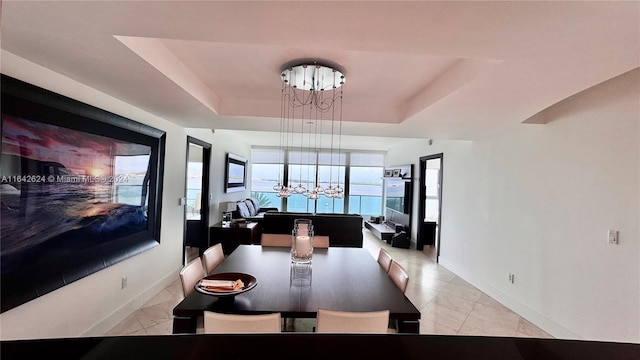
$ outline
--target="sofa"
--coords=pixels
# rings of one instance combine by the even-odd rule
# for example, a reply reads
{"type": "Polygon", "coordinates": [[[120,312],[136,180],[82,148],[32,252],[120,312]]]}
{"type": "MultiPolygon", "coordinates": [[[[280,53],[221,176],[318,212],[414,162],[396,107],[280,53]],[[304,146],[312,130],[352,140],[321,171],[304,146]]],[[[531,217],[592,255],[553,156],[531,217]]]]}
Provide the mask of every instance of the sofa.
{"type": "Polygon", "coordinates": [[[258,199],[254,197],[236,201],[235,204],[235,209],[232,213],[232,219],[244,219],[248,221],[260,222],[266,212],[273,211],[278,211],[278,209],[274,207],[260,207],[258,199]]]}
{"type": "Polygon", "coordinates": [[[362,232],[363,224],[363,219],[361,215],[353,214],[315,214],[303,213],[281,212],[266,212],[263,216],[261,223],[261,232],[272,234],[291,234],[294,224],[294,219],[310,219],[314,228],[314,235],[320,235],[329,236],[329,242],[331,247],[363,247],[363,236],[362,232]]]}

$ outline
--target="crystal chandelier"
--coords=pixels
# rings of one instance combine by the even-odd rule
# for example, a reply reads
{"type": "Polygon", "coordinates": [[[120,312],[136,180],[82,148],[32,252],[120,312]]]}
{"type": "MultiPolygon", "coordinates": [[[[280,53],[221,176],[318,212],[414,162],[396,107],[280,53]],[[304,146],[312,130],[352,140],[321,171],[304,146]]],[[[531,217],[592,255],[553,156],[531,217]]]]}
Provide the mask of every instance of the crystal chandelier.
{"type": "MultiPolygon", "coordinates": [[[[278,182],[273,188],[277,192],[277,196],[286,198],[293,194],[302,194],[311,200],[316,200],[322,195],[332,198],[342,198],[344,192],[339,182],[340,173],[334,187],[333,180],[333,158],[335,130],[335,123],[339,122],[339,141],[341,145],[343,86],[345,82],[344,72],[336,66],[316,61],[303,61],[284,65],[281,74],[282,83],[281,96],[280,139],[281,153],[296,147],[298,143],[295,139],[296,127],[295,123],[299,120],[300,165],[299,184],[284,184],[282,170],[278,182]],[[304,125],[308,124],[307,139],[307,155],[311,152],[311,137],[313,136],[313,145],[316,156],[315,165],[317,170],[319,145],[318,135],[322,136],[322,124],[327,121],[331,122],[331,161],[329,184],[326,189],[320,186],[317,172],[313,184],[307,184],[306,188],[302,183],[302,152],[304,145],[305,134],[304,125]]],[[[337,152],[340,159],[340,145],[337,152]]],[[[309,160],[306,165],[312,165],[309,160]]],[[[284,159],[279,163],[284,164],[284,159]]]]}

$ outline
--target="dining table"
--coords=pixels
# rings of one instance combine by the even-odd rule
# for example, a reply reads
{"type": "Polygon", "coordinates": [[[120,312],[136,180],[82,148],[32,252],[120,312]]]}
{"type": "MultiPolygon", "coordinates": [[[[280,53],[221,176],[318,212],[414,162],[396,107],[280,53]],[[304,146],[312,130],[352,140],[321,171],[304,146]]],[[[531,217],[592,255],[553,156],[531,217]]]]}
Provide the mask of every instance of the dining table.
{"type": "Polygon", "coordinates": [[[394,283],[369,252],[365,248],[331,247],[324,249],[314,249],[311,263],[307,264],[292,263],[290,249],[282,247],[270,247],[258,245],[241,245],[215,269],[213,275],[227,273],[242,273],[255,277],[257,283],[251,290],[232,296],[215,296],[202,291],[193,291],[173,308],[173,333],[195,333],[198,317],[202,317],[205,311],[209,311],[232,314],[255,314],[280,313],[283,318],[316,318],[318,309],[359,312],[389,310],[391,322],[397,324],[397,331],[403,333],[419,333],[420,312],[394,283]]]}

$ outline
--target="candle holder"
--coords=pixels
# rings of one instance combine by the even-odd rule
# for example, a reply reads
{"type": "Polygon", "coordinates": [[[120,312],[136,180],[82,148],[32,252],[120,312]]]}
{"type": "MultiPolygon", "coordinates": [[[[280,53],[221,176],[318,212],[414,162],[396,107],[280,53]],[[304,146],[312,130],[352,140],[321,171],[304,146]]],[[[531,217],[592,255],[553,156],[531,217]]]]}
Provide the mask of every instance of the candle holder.
{"type": "Polygon", "coordinates": [[[294,219],[294,228],[292,231],[292,236],[291,259],[293,263],[311,263],[313,252],[313,226],[310,219],[294,219]]]}
{"type": "Polygon", "coordinates": [[[290,279],[290,286],[297,288],[306,288],[311,286],[312,272],[312,267],[311,263],[305,263],[295,262],[291,264],[290,279]]]}

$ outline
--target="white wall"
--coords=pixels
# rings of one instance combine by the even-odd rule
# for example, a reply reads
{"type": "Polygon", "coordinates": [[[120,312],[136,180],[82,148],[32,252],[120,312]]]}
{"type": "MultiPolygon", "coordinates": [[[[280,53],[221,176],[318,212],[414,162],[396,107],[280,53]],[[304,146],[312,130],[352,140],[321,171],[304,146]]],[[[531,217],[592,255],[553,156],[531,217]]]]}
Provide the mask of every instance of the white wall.
{"type": "Polygon", "coordinates": [[[639,229],[640,209],[640,70],[635,70],[572,97],[547,110],[546,117],[552,120],[546,125],[520,125],[514,132],[471,143],[436,142],[430,147],[423,141],[389,150],[388,163],[418,162],[418,157],[443,152],[444,156],[442,226],[440,263],[556,337],[611,341],[640,342],[640,238],[639,229]],[[607,229],[619,230],[620,245],[609,245],[607,241],[607,229]],[[515,273],[515,285],[507,281],[509,272],[515,273]]]}
{"type": "Polygon", "coordinates": [[[161,234],[159,246],[135,256],[1,314],[0,319],[0,340],[14,339],[68,337],[87,335],[102,335],[121,320],[178,277],[178,272],[182,266],[183,208],[178,205],[178,199],[183,195],[186,142],[184,129],[105,94],[2,50],[2,73],[53,91],[154,127],[166,131],[166,144],[161,234]],[[121,279],[125,275],[128,279],[128,287],[121,290],[121,279]]]}
{"type": "MultiPolygon", "coordinates": [[[[431,146],[428,143],[428,139],[406,141],[402,146],[400,146],[389,150],[386,158],[386,166],[394,166],[400,164],[414,164],[413,183],[413,191],[412,212],[411,247],[415,250],[417,235],[417,227],[420,222],[418,218],[419,206],[419,201],[420,157],[443,153],[445,166],[449,165],[461,170],[465,168],[467,159],[464,154],[470,153],[473,143],[468,141],[434,140],[431,146]]],[[[448,187],[453,185],[462,186],[462,184],[456,185],[459,175],[451,179],[443,179],[447,187],[443,186],[443,192],[448,187]]],[[[462,192],[458,191],[453,195],[458,196],[462,196],[462,192]]]]}
{"type": "Polygon", "coordinates": [[[215,133],[208,129],[201,129],[187,128],[186,131],[188,135],[212,145],[210,184],[210,226],[222,220],[222,214],[219,209],[220,202],[232,201],[244,199],[250,196],[249,188],[251,176],[250,155],[251,157],[251,145],[245,142],[242,138],[237,136],[233,131],[216,129],[215,133]],[[247,189],[244,191],[224,193],[225,169],[226,153],[230,152],[248,159],[247,176],[247,189]]]}

